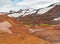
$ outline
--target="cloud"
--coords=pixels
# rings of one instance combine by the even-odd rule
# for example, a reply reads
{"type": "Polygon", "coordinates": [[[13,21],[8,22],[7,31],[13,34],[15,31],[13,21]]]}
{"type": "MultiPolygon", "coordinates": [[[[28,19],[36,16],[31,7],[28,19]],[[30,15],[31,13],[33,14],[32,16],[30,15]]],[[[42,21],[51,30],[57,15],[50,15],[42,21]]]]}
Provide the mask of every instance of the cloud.
{"type": "Polygon", "coordinates": [[[23,5],[21,6],[26,6],[34,8],[41,8],[46,7],[52,4],[60,1],[60,0],[25,0],[21,2],[17,2],[16,5],[20,6],[23,5]]]}
{"type": "Polygon", "coordinates": [[[15,10],[16,11],[20,9],[20,8],[16,6],[17,7],[10,5],[5,5],[0,7],[0,12],[9,12],[11,10],[15,10]]]}
{"type": "Polygon", "coordinates": [[[21,2],[17,2],[16,5],[31,5],[36,3],[40,1],[41,0],[25,0],[21,2]]]}
{"type": "Polygon", "coordinates": [[[46,7],[50,5],[51,4],[58,2],[60,2],[60,0],[13,0],[15,1],[11,0],[1,0],[0,3],[0,11],[8,11],[12,9],[13,10],[17,10],[21,8],[23,9],[26,8],[37,8],[35,9],[46,7]]]}
{"type": "Polygon", "coordinates": [[[0,7],[0,9],[1,7],[0,12],[7,12],[13,8],[9,5],[5,5],[0,7]]]}
{"type": "Polygon", "coordinates": [[[17,2],[16,5],[34,5],[38,3],[41,5],[42,4],[44,4],[57,2],[60,0],[25,0],[21,2],[17,2]]]}
{"type": "Polygon", "coordinates": [[[13,2],[10,0],[1,0],[0,2],[0,6],[1,5],[11,4],[13,2]]]}

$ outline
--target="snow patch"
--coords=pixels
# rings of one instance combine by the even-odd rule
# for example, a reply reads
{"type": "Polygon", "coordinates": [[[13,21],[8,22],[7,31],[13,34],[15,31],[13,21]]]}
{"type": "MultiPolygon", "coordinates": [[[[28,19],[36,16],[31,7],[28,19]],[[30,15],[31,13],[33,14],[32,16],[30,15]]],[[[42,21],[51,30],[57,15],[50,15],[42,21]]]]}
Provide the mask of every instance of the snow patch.
{"type": "Polygon", "coordinates": [[[60,20],[60,17],[56,18],[52,20],[58,21],[56,20],[60,20]]]}
{"type": "Polygon", "coordinates": [[[47,12],[51,9],[55,7],[55,4],[54,6],[48,7],[41,9],[40,10],[38,13],[39,14],[43,14],[47,12]]]}

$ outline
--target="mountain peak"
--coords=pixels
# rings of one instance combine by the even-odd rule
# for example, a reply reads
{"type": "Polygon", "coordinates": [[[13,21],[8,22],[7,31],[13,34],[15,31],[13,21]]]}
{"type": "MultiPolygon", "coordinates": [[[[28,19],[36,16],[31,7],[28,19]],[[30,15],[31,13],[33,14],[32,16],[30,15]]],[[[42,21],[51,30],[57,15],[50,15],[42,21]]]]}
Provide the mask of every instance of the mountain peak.
{"type": "Polygon", "coordinates": [[[36,9],[33,8],[21,9],[17,11],[11,10],[13,11],[8,12],[10,13],[9,16],[11,17],[15,17],[13,16],[18,17],[22,15],[23,17],[27,15],[36,14],[40,14],[41,15],[47,12],[55,7],[60,5],[59,1],[58,3],[55,3],[48,6],[48,7],[36,9]]]}

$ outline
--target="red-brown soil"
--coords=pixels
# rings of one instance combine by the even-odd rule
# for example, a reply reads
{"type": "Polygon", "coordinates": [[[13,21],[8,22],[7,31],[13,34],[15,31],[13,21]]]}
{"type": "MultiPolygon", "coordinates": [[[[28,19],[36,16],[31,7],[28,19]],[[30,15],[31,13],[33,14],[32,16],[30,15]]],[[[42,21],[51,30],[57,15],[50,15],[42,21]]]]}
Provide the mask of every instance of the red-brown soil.
{"type": "Polygon", "coordinates": [[[38,36],[31,35],[29,32],[29,28],[27,27],[23,24],[22,24],[14,18],[9,17],[6,15],[1,15],[0,18],[1,19],[0,24],[1,25],[1,23],[4,24],[4,25],[0,26],[1,27],[0,30],[0,44],[51,44],[51,43],[47,41],[37,37],[38,36]],[[11,30],[11,34],[10,32],[11,30]],[[8,22],[8,23],[7,24],[7,22],[8,22]],[[7,30],[9,31],[6,31],[7,30]]]}

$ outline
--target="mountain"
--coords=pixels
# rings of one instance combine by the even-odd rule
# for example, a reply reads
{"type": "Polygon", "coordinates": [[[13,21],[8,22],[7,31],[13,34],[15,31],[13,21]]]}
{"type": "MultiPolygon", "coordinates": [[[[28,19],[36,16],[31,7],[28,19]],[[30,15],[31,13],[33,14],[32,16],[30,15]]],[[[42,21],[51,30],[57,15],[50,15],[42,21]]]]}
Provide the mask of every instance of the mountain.
{"type": "Polygon", "coordinates": [[[54,8],[42,15],[43,17],[44,15],[44,19],[49,20],[51,20],[55,18],[60,17],[60,5],[56,5],[54,8]]]}
{"type": "Polygon", "coordinates": [[[60,17],[60,3],[58,3],[60,2],[56,3],[44,8],[35,9],[31,8],[25,9],[21,9],[17,11],[11,10],[8,14],[8,16],[17,18],[18,20],[23,22],[24,23],[30,24],[28,23],[39,24],[44,23],[44,24],[48,23],[46,24],[52,24],[52,22],[55,24],[54,22],[57,22],[53,19],[60,17]]]}
{"type": "Polygon", "coordinates": [[[21,9],[17,11],[11,10],[10,11],[8,14],[10,14],[11,18],[12,17],[16,16],[14,15],[18,13],[20,14],[15,17],[18,17],[22,15],[23,17],[30,14],[44,14],[45,13],[54,7],[55,6],[51,6],[51,7],[42,8],[36,9],[31,8],[25,9],[21,9]]]}
{"type": "MultiPolygon", "coordinates": [[[[51,5],[47,7],[46,8],[50,8],[49,10],[42,14],[39,14],[40,11],[41,11],[41,9],[38,9],[34,13],[31,13],[27,15],[26,13],[24,14],[25,16],[22,15],[22,16],[19,17],[17,19],[18,19],[24,23],[30,24],[29,23],[33,23],[33,24],[42,24],[43,22],[44,24],[51,24],[54,23],[55,24],[53,19],[60,17],[60,5],[57,5],[57,3],[56,4],[51,5]],[[51,8],[50,7],[51,7],[51,8]],[[26,14],[26,15],[25,14],[26,14]]],[[[42,9],[45,9],[45,8],[42,8],[42,9]]],[[[56,21],[55,21],[56,22],[56,21]]],[[[57,24],[58,24],[58,23],[57,24]]]]}

